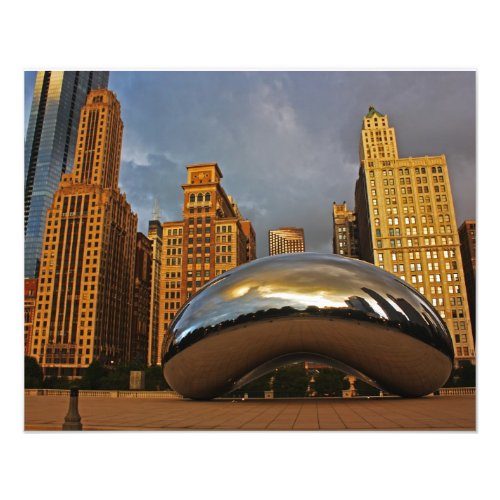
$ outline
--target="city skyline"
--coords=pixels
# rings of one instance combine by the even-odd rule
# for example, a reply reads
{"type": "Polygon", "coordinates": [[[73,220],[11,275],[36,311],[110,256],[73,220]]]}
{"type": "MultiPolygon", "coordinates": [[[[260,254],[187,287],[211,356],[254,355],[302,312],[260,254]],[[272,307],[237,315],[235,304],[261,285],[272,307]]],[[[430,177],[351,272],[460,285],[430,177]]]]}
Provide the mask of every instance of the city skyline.
{"type": "MultiPolygon", "coordinates": [[[[120,185],[139,218],[139,230],[146,233],[155,197],[159,200],[163,221],[179,220],[182,207],[176,192],[185,175],[185,166],[190,163],[216,161],[226,174],[226,192],[235,198],[244,217],[252,220],[257,234],[257,257],[267,256],[267,231],[273,227],[291,225],[303,227],[309,250],[331,253],[331,202],[346,200],[354,209],[354,186],[359,167],[358,146],[362,118],[371,104],[389,117],[398,131],[399,155],[410,156],[446,154],[455,200],[458,225],[466,218],[475,218],[475,72],[111,72],[109,86],[121,101],[125,124],[120,185]]],[[[34,73],[26,73],[25,104],[30,109],[34,73]]]]}

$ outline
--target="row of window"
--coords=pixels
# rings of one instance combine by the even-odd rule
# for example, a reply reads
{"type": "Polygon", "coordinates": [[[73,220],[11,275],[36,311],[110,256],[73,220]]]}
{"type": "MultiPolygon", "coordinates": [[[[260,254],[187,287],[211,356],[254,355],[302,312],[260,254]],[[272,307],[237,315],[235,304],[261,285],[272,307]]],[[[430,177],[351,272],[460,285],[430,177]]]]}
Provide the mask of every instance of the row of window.
{"type": "MultiPolygon", "coordinates": [[[[443,256],[445,259],[454,259],[456,255],[455,250],[451,249],[442,250],[443,256]]],[[[427,259],[437,259],[440,251],[436,250],[426,250],[425,253],[427,259]]],[[[408,256],[410,260],[421,260],[421,251],[416,251],[414,252],[409,252],[408,256]]],[[[391,252],[391,261],[403,260],[403,252],[391,252]]],[[[453,260],[451,262],[447,261],[445,263],[445,269],[457,269],[457,262],[453,260]]],[[[432,263],[428,262],[428,270],[437,269],[438,266],[438,262],[432,263]]],[[[384,258],[384,253],[378,253],[378,258],[379,262],[383,262],[384,258]]],[[[411,268],[415,265],[419,266],[417,270],[420,270],[421,263],[411,263],[410,266],[411,268]]]]}
{"type": "MultiPolygon", "coordinates": [[[[206,224],[209,224],[211,221],[211,217],[209,216],[204,217],[206,218],[201,217],[197,217],[196,220],[196,224],[202,224],[205,220],[206,224]]],[[[193,226],[195,219],[194,217],[189,217],[188,220],[188,224],[193,226]]]]}
{"type": "Polygon", "coordinates": [[[209,193],[203,193],[205,194],[199,193],[197,194],[191,193],[189,197],[189,201],[190,203],[199,202],[210,202],[211,200],[211,194],[209,193]]]}
{"type": "MultiPolygon", "coordinates": [[[[394,239],[389,239],[389,244],[390,248],[399,248],[403,247],[403,240],[399,238],[394,239]]],[[[419,246],[419,238],[406,238],[406,247],[414,247],[419,246]]],[[[423,242],[422,242],[424,246],[433,246],[437,245],[436,238],[432,237],[433,238],[423,238],[423,242]]],[[[441,245],[453,245],[453,237],[441,237],[441,245]]],[[[384,247],[382,239],[377,239],[376,244],[377,249],[381,249],[384,247]]],[[[398,234],[393,234],[396,236],[398,234]]]]}
{"type": "MultiPolygon", "coordinates": [[[[432,174],[439,174],[443,173],[443,167],[439,165],[430,167],[432,174]]],[[[415,174],[420,175],[427,175],[427,167],[415,167],[415,174]]],[[[399,168],[398,171],[399,176],[407,175],[406,176],[410,175],[410,168],[399,168]]],[[[383,176],[394,176],[394,169],[385,169],[381,171],[383,176]]],[[[368,167],[374,167],[374,162],[368,162],[368,167]]],[[[374,177],[374,172],[370,170],[369,175],[370,177],[374,177]]],[[[383,165],[387,165],[391,162],[383,162],[383,165]]]]}

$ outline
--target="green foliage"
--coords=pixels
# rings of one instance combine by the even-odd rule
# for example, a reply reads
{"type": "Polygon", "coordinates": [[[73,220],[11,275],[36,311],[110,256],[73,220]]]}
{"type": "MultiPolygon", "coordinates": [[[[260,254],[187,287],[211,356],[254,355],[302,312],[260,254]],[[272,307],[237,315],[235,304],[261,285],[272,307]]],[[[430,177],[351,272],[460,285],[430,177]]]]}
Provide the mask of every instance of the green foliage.
{"type": "Polygon", "coordinates": [[[474,364],[467,360],[460,362],[459,367],[454,369],[444,387],[476,387],[476,368],[474,364]]]}
{"type": "Polygon", "coordinates": [[[107,368],[101,365],[98,361],[94,361],[86,371],[80,383],[80,388],[84,389],[105,390],[129,390],[130,384],[130,371],[145,371],[145,390],[170,390],[165,380],[160,366],[153,365],[145,369],[144,364],[137,362],[132,362],[129,364],[117,366],[113,368],[107,368]]]}
{"type": "Polygon", "coordinates": [[[25,379],[24,383],[26,388],[41,388],[43,380],[43,372],[36,359],[36,358],[25,356],[25,366],[24,377],[25,379]]]}
{"type": "Polygon", "coordinates": [[[243,397],[245,393],[250,397],[255,397],[260,398],[264,397],[264,391],[270,390],[271,383],[271,379],[274,373],[274,372],[266,374],[265,375],[249,383],[237,390],[230,393],[231,396],[236,397],[243,397]]]}
{"type": "Polygon", "coordinates": [[[314,376],[314,389],[317,396],[336,396],[341,397],[343,388],[346,388],[346,381],[344,381],[344,373],[332,368],[319,369],[319,373],[314,376]]]}
{"type": "Polygon", "coordinates": [[[103,380],[107,374],[107,370],[98,360],[94,360],[85,371],[85,372],[79,384],[81,389],[94,390],[98,390],[102,388],[103,380]]]}
{"type": "Polygon", "coordinates": [[[113,369],[107,369],[107,375],[101,379],[101,389],[106,390],[129,390],[130,370],[128,365],[123,365],[117,367],[113,369]]]}
{"type": "Polygon", "coordinates": [[[463,387],[476,387],[476,366],[469,361],[464,361],[462,365],[461,378],[463,385],[463,387]]]}
{"type": "Polygon", "coordinates": [[[84,372],[83,377],[79,380],[70,380],[66,377],[58,377],[54,376],[43,378],[43,373],[35,358],[25,357],[25,388],[67,389],[73,387],[77,387],[84,390],[129,390],[130,382],[130,372],[145,370],[146,384],[146,390],[171,390],[165,380],[160,366],[155,365],[145,368],[143,363],[135,362],[125,365],[116,366],[112,368],[106,367],[95,359],[84,372]]]}
{"type": "Polygon", "coordinates": [[[73,386],[70,380],[66,377],[49,376],[45,378],[43,382],[43,387],[49,389],[68,389],[73,386]]]}
{"type": "Polygon", "coordinates": [[[309,377],[302,362],[297,364],[287,365],[276,370],[273,385],[274,395],[277,397],[302,397],[306,396],[306,392],[309,384],[309,377]]]}
{"type": "Polygon", "coordinates": [[[380,390],[377,388],[361,380],[357,379],[355,383],[355,386],[357,390],[359,396],[377,396],[380,394],[380,390]]]}
{"type": "Polygon", "coordinates": [[[152,365],[146,369],[145,374],[145,386],[146,390],[171,390],[167,383],[165,379],[160,365],[152,365]]]}

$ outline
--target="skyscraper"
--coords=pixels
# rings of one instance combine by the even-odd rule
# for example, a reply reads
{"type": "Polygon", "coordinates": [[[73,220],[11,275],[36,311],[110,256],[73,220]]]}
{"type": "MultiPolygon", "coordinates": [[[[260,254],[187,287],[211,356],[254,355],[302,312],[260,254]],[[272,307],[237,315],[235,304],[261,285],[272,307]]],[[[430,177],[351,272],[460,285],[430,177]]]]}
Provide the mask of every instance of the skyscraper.
{"type": "MultiPolygon", "coordinates": [[[[158,341],[159,321],[160,295],[161,269],[161,262],[163,235],[163,227],[159,220],[154,219],[149,221],[148,237],[152,244],[151,282],[150,309],[148,344],[147,365],[149,366],[157,363],[159,356],[158,352],[160,348],[158,341]]],[[[159,210],[153,215],[159,217],[159,210]]]]}
{"type": "Polygon", "coordinates": [[[147,364],[151,297],[151,282],[152,260],[153,242],[141,232],[137,233],[135,262],[133,306],[131,340],[131,352],[130,357],[131,361],[137,362],[143,364],[147,364]]]}
{"type": "Polygon", "coordinates": [[[304,230],[302,228],[290,227],[281,228],[269,230],[269,255],[275,255],[289,253],[305,252],[304,230]]]}
{"type": "Polygon", "coordinates": [[[475,340],[476,304],[476,283],[475,279],[476,263],[476,220],[465,220],[459,228],[459,235],[461,247],[463,266],[471,319],[473,335],[475,340]]]}
{"type": "Polygon", "coordinates": [[[42,248],[46,214],[62,175],[71,170],[76,144],[78,122],[81,108],[84,104],[88,92],[92,89],[107,87],[110,72],[96,71],[38,71],[36,78],[30,116],[26,134],[25,147],[25,169],[24,173],[25,195],[24,218],[25,250],[25,277],[33,278],[37,275],[42,248]]]}
{"type": "Polygon", "coordinates": [[[37,288],[38,280],[35,278],[25,278],[24,283],[24,351],[25,355],[30,355],[30,347],[32,339],[35,314],[37,288]]]}
{"type": "Polygon", "coordinates": [[[399,158],[394,127],[390,128],[387,116],[370,107],[368,113],[364,118],[361,132],[359,177],[356,183],[355,197],[358,220],[360,257],[394,274],[414,287],[428,299],[446,322],[451,333],[457,360],[474,359],[474,347],[459,241],[448,169],[445,156],[399,158]]]}
{"type": "Polygon", "coordinates": [[[346,203],[337,204],[334,201],[333,206],[333,253],[353,258],[359,258],[358,245],[358,238],[357,219],[356,215],[353,211],[349,210],[346,203]]]}
{"type": "Polygon", "coordinates": [[[217,163],[187,165],[188,181],[182,187],[184,192],[183,221],[165,222],[163,226],[163,240],[161,266],[158,354],[158,365],[161,361],[161,345],[168,325],[182,305],[201,287],[211,279],[251,259],[255,254],[255,240],[249,242],[246,234],[255,235],[250,221],[245,221],[240,213],[234,200],[226,194],[221,184],[222,174],[217,163]]]}
{"type": "Polygon", "coordinates": [[[108,365],[129,361],[130,352],[134,267],[136,244],[137,219],[125,197],[118,187],[123,124],[120,115],[120,105],[115,95],[108,89],[90,91],[81,113],[73,173],[64,174],[47,213],[38,286],[35,324],[30,354],[37,358],[46,375],[80,376],[92,361],[97,359],[108,365]]]}

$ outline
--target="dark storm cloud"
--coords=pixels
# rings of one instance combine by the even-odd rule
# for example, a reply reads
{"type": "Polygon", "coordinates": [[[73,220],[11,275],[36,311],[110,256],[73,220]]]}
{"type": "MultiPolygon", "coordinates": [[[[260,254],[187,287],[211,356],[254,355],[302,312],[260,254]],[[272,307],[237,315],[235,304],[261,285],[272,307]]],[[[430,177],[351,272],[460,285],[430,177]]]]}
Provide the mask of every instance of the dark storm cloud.
{"type": "Polygon", "coordinates": [[[159,199],[164,220],[176,220],[181,217],[182,191],[180,185],[186,181],[185,166],[190,163],[218,162],[224,176],[222,182],[224,189],[235,198],[243,215],[252,220],[257,234],[258,256],[267,255],[267,229],[288,225],[304,227],[307,250],[329,252],[332,246],[332,202],[346,201],[354,209],[354,188],[359,166],[358,148],[362,119],[370,104],[389,117],[390,125],[395,127],[400,157],[446,154],[452,183],[458,225],[467,217],[475,217],[475,74],[471,72],[111,72],[109,87],[116,92],[122,107],[122,117],[125,124],[120,184],[139,216],[139,229],[146,232],[155,196],[159,199]]]}

